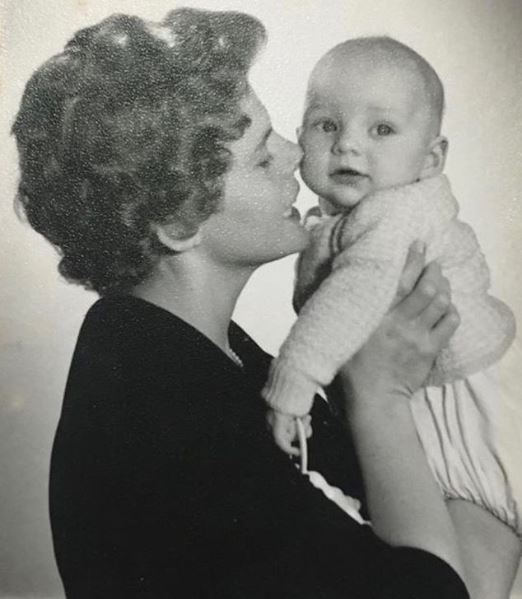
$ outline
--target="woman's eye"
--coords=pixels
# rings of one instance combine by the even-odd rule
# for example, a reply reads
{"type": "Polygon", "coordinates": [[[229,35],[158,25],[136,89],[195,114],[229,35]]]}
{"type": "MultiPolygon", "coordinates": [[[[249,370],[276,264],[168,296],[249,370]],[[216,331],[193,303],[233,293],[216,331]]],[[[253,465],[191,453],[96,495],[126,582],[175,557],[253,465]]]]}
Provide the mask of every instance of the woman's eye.
{"type": "Polygon", "coordinates": [[[374,129],[375,132],[377,136],[383,137],[388,136],[394,133],[394,131],[392,127],[386,124],[382,123],[377,125],[374,129]]]}
{"type": "Polygon", "coordinates": [[[259,167],[264,169],[268,168],[271,165],[273,158],[272,156],[268,156],[261,161],[258,164],[259,167]]]}

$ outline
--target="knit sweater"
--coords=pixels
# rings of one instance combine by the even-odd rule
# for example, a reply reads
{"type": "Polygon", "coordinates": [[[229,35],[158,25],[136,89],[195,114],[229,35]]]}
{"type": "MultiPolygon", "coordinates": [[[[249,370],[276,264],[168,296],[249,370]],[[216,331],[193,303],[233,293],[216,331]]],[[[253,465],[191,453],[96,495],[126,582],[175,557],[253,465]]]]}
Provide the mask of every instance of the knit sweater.
{"type": "Polygon", "coordinates": [[[515,334],[515,320],[510,308],[488,293],[490,282],[489,271],[472,228],[458,219],[458,206],[445,176],[441,175],[409,185],[377,192],[365,198],[348,213],[322,218],[311,229],[312,243],[299,259],[295,298],[302,309],[270,370],[270,375],[262,395],[276,411],[300,416],[309,412],[312,399],[318,387],[328,385],[339,369],[365,342],[377,327],[393,302],[410,245],[416,239],[426,243],[428,261],[437,260],[451,285],[452,301],[459,313],[462,322],[447,347],[441,351],[425,384],[439,385],[456,380],[483,369],[498,360],[511,344],[515,334]]]}

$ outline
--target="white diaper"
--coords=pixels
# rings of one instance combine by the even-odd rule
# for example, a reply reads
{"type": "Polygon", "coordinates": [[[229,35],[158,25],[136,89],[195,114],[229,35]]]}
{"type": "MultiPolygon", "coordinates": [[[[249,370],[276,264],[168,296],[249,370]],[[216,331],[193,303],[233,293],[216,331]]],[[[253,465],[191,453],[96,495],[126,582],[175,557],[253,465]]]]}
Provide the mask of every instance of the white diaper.
{"type": "Polygon", "coordinates": [[[428,387],[419,391],[412,400],[412,410],[419,436],[438,484],[448,498],[462,498],[485,508],[512,528],[522,537],[522,347],[516,338],[512,346],[500,361],[488,369],[475,374],[466,379],[439,387],[428,387]]]}

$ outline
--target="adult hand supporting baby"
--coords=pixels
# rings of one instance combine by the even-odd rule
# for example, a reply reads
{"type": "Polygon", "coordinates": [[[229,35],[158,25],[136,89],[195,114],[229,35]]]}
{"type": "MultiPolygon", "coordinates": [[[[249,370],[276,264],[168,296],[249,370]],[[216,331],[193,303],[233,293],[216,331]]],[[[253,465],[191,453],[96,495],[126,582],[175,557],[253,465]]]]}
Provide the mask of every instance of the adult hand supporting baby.
{"type": "Polygon", "coordinates": [[[462,573],[461,559],[454,528],[442,496],[434,480],[417,436],[409,404],[410,397],[425,381],[436,355],[448,342],[459,323],[458,314],[451,305],[448,285],[436,263],[424,266],[424,252],[414,245],[410,250],[403,273],[396,303],[362,349],[341,369],[339,379],[343,390],[342,397],[344,418],[351,431],[362,469],[369,511],[374,531],[385,541],[395,546],[416,547],[431,552],[449,563],[457,572],[462,573]]]}
{"type": "Polygon", "coordinates": [[[458,314],[452,305],[448,281],[441,273],[439,265],[433,262],[425,266],[422,245],[414,243],[410,249],[399,284],[395,302],[381,324],[367,342],[340,371],[340,377],[344,387],[351,390],[345,397],[347,403],[345,407],[349,412],[352,403],[363,403],[366,407],[374,402],[378,403],[381,410],[383,402],[404,398],[408,399],[425,381],[437,354],[446,346],[459,323],[458,314]]]}

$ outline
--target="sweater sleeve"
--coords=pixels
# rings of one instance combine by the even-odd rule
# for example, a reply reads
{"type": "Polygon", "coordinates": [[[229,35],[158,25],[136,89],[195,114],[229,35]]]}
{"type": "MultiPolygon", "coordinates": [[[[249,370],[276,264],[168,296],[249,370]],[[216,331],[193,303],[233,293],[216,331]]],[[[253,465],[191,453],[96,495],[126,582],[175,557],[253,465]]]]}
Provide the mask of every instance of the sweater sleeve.
{"type": "Polygon", "coordinates": [[[427,384],[438,386],[458,380],[485,369],[500,359],[514,339],[516,330],[516,320],[510,308],[499,299],[490,294],[490,278],[489,269],[475,234],[471,227],[465,223],[454,219],[434,241],[433,252],[441,265],[444,275],[448,278],[452,292],[452,301],[459,313],[461,321],[459,326],[446,348],[442,349],[430,374],[427,384]]]}
{"type": "Polygon", "coordinates": [[[268,381],[263,393],[269,405],[278,411],[301,416],[309,411],[313,396],[319,386],[329,385],[338,370],[364,343],[378,325],[392,303],[410,243],[422,233],[423,221],[421,211],[415,211],[415,195],[408,190],[401,196],[399,191],[391,191],[366,200],[339,223],[331,232],[340,239],[341,250],[333,261],[332,271],[305,304],[271,368],[268,381]]]}

